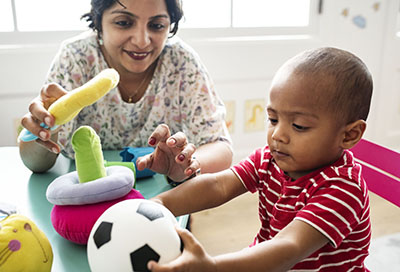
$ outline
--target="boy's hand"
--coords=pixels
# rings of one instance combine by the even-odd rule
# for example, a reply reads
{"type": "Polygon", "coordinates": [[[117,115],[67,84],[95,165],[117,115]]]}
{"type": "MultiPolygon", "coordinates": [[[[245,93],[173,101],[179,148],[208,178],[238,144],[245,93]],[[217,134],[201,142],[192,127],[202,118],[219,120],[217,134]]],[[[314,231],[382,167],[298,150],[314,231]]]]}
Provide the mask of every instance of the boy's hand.
{"type": "Polygon", "coordinates": [[[166,175],[173,180],[179,182],[188,178],[199,169],[200,165],[198,161],[192,157],[197,148],[194,145],[188,142],[186,136],[183,132],[179,132],[171,136],[169,128],[166,124],[160,124],[155,130],[149,138],[149,145],[155,147],[155,151],[151,154],[138,158],[136,163],[139,171],[147,168],[155,172],[166,175]]]}
{"type": "Polygon", "coordinates": [[[216,271],[216,266],[215,261],[212,257],[207,254],[202,246],[194,236],[186,229],[176,228],[177,231],[183,242],[184,246],[184,250],[182,254],[178,258],[167,264],[161,265],[152,260],[148,264],[148,269],[154,272],[184,271],[193,272],[212,272],[216,271]]]}

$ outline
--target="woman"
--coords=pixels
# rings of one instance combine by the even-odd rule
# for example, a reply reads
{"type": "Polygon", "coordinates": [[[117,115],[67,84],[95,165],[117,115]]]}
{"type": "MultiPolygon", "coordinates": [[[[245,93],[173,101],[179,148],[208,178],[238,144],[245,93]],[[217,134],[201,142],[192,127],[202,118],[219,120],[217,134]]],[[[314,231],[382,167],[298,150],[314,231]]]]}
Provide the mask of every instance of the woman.
{"type": "Polygon", "coordinates": [[[231,141],[224,122],[225,109],[219,97],[215,92],[207,71],[194,51],[175,36],[179,21],[183,16],[179,0],[92,0],[90,13],[84,15],[92,31],[84,33],[65,42],[53,62],[47,80],[48,84],[43,87],[39,96],[29,106],[30,112],[22,118],[22,125],[34,134],[40,136],[36,142],[20,142],[21,158],[27,167],[36,173],[48,170],[54,163],[59,152],[73,159],[73,152],[70,141],[72,133],[81,125],[91,125],[100,137],[104,149],[120,150],[125,146],[156,146],[155,153],[138,160],[139,171],[146,167],[166,175],[173,181],[183,181],[193,174],[201,167],[202,172],[214,172],[229,167],[232,160],[231,141]],[[108,66],[116,69],[120,75],[120,84],[96,103],[83,109],[74,120],[64,125],[55,133],[38,126],[42,122],[52,127],[55,119],[46,110],[50,104],[70,90],[82,85],[108,66]]]}

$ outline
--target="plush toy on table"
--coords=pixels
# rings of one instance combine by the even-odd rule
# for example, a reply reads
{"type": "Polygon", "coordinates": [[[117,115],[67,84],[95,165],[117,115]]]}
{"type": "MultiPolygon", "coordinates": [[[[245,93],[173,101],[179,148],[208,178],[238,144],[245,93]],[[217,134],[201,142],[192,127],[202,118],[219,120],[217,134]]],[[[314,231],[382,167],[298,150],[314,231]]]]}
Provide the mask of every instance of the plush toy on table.
{"type": "MultiPolygon", "coordinates": [[[[119,81],[119,74],[114,68],[109,68],[103,70],[97,75],[82,86],[71,91],[57,100],[48,108],[48,112],[55,117],[55,126],[50,129],[54,131],[58,126],[66,123],[73,119],[83,108],[94,103],[106,94],[112,89],[116,87],[119,81]]],[[[39,138],[24,128],[19,135],[19,139],[25,142],[32,141],[39,138]]],[[[46,127],[43,122],[40,126],[46,127]]]]}
{"type": "MultiPolygon", "coordinates": [[[[48,188],[47,197],[50,202],[55,205],[52,210],[51,217],[52,223],[56,231],[62,236],[67,239],[80,244],[86,244],[91,228],[103,211],[113,204],[125,199],[142,197],[140,193],[132,189],[135,179],[134,167],[129,168],[121,166],[105,167],[100,141],[94,130],[89,127],[82,127],[77,130],[72,139],[72,145],[75,150],[77,171],[62,176],[55,180],[48,188]]],[[[84,107],[92,104],[102,97],[117,85],[119,81],[119,73],[114,69],[110,68],[102,71],[92,79],[80,87],[71,91],[51,104],[48,110],[55,118],[55,128],[72,120],[84,107]]],[[[18,135],[21,141],[33,141],[38,137],[25,129],[18,135]]]]}
{"type": "Polygon", "coordinates": [[[3,203],[0,203],[0,272],[6,272],[29,271],[47,272],[51,271],[53,260],[53,253],[51,245],[45,234],[39,229],[35,223],[26,216],[16,213],[16,210],[7,208],[11,206],[3,203]]]}
{"type": "Polygon", "coordinates": [[[135,168],[132,162],[130,168],[123,166],[115,165],[106,167],[104,161],[100,140],[93,128],[86,126],[82,126],[74,132],[71,141],[75,154],[76,171],[61,176],[54,180],[49,186],[46,193],[48,201],[55,205],[52,210],[51,215],[51,220],[54,228],[60,235],[66,239],[79,244],[87,244],[88,239],[91,229],[98,218],[106,209],[122,200],[140,198],[144,198],[137,190],[133,189],[135,181],[135,168]]]}
{"type": "MultiPolygon", "coordinates": [[[[54,130],[60,125],[64,124],[70,121],[85,107],[94,103],[109,92],[112,89],[116,87],[119,81],[119,74],[114,68],[109,68],[102,71],[92,79],[80,87],[75,89],[58,99],[48,108],[48,112],[54,116],[55,120],[55,126],[49,129],[54,130]]],[[[123,151],[120,154],[124,162],[132,162],[136,164],[137,158],[153,152],[155,148],[149,147],[125,147],[123,151]]],[[[26,129],[24,128],[19,134],[19,140],[26,142],[36,140],[38,137],[26,129]]],[[[156,173],[149,169],[145,169],[136,173],[138,178],[153,176],[156,173]]],[[[46,127],[43,122],[41,126],[46,127]]],[[[131,163],[126,165],[130,167],[131,163]]],[[[122,165],[119,161],[117,164],[122,165]]],[[[110,166],[113,162],[109,162],[110,166]]]]}

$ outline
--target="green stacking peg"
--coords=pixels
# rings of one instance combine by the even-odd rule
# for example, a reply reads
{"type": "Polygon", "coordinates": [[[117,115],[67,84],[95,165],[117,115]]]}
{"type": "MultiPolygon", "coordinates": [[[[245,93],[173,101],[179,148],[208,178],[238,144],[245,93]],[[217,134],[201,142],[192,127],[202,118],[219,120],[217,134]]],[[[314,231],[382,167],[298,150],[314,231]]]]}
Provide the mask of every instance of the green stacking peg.
{"type": "Polygon", "coordinates": [[[79,181],[81,183],[92,181],[107,176],[106,169],[104,165],[104,161],[100,138],[99,137],[94,130],[94,129],[89,126],[80,126],[74,133],[72,137],[72,146],[75,152],[75,161],[76,169],[78,173],[79,181]]]}

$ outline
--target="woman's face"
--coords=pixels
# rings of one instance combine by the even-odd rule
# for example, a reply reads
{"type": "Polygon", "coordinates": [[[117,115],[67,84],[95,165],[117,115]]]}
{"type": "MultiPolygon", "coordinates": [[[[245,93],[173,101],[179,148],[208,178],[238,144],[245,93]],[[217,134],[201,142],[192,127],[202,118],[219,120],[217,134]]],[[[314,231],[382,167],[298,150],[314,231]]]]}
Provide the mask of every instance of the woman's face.
{"type": "Polygon", "coordinates": [[[106,59],[110,65],[117,69],[120,73],[124,72],[131,73],[143,73],[153,63],[157,60],[164,47],[169,34],[170,24],[170,19],[165,0],[120,0],[124,7],[117,3],[105,11],[102,18],[102,37],[104,44],[103,50],[106,59]]]}

